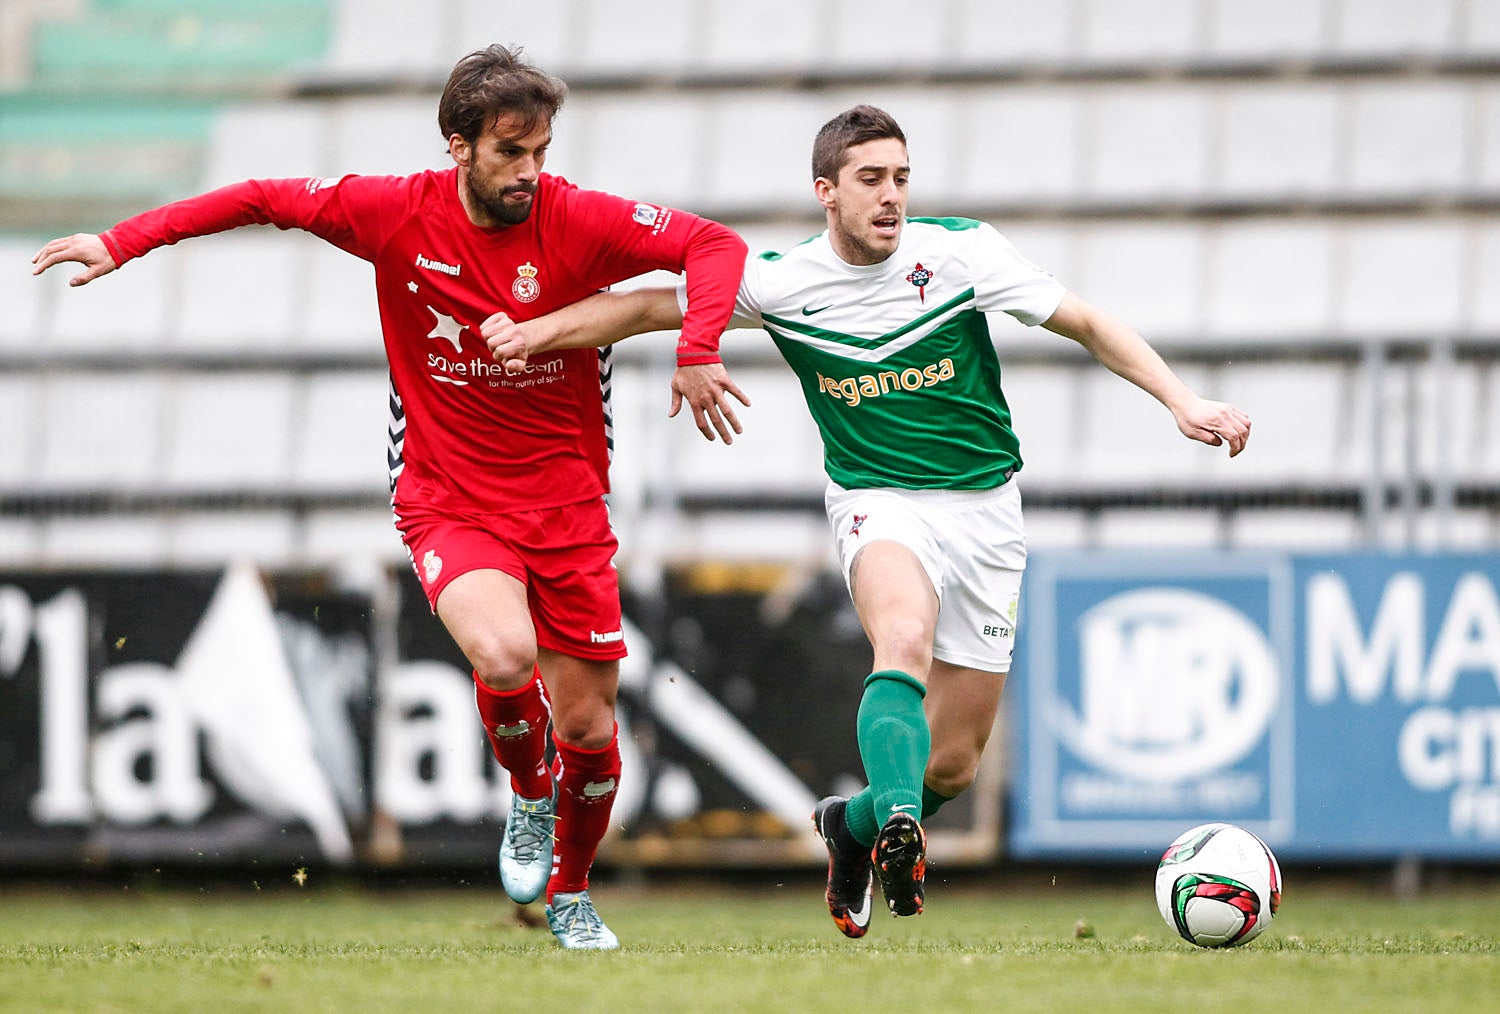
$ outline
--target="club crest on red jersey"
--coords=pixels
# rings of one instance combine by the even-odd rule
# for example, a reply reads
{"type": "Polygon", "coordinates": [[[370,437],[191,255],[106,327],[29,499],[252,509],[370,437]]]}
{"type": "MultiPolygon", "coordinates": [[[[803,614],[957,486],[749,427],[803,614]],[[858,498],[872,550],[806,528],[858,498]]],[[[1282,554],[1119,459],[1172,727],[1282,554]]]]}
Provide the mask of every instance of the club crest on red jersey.
{"type": "Polygon", "coordinates": [[[925,303],[925,289],[935,274],[918,262],[912,271],[904,279],[918,288],[920,301],[925,303]]]}
{"type": "Polygon", "coordinates": [[[541,289],[537,277],[539,270],[528,261],[524,264],[517,268],[517,276],[512,285],[512,295],[520,302],[529,303],[537,299],[540,295],[541,289]]]}

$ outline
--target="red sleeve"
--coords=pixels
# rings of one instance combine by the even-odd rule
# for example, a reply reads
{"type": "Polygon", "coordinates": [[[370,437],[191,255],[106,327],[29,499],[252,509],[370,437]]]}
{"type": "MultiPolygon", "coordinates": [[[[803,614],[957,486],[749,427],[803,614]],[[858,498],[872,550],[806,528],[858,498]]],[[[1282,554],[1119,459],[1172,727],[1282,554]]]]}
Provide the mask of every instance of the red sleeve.
{"type": "Polygon", "coordinates": [[[100,236],[119,266],[158,247],[194,237],[208,235],[247,225],[273,225],[282,229],[302,228],[355,255],[372,261],[383,240],[386,216],[380,212],[391,207],[386,197],[402,182],[399,178],[350,176],[339,179],[300,178],[248,180],[141,213],[118,224],[100,236]]]}
{"type": "Polygon", "coordinates": [[[719,362],[719,340],[733,312],[748,250],[747,243],[729,228],[707,219],[698,218],[689,236],[685,259],[687,296],[689,301],[677,347],[678,365],[690,365],[719,362]]]}
{"type": "Polygon", "coordinates": [[[550,181],[564,188],[567,215],[562,223],[570,258],[588,268],[587,285],[601,288],[656,269],[686,274],[689,303],[677,349],[679,366],[719,362],[718,341],[732,314],[748,248],[743,239],[723,225],[680,210],[636,202],[605,193],[578,189],[560,178],[550,181]]]}

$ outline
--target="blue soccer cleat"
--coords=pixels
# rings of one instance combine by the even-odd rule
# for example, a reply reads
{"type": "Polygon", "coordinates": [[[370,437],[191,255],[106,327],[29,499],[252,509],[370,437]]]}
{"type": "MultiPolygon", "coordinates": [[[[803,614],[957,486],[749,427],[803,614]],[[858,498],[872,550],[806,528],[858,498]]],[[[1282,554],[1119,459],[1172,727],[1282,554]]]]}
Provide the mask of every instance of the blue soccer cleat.
{"type": "Polygon", "coordinates": [[[499,851],[498,863],[501,882],[508,896],[518,904],[527,904],[540,897],[550,877],[554,850],[555,804],[553,798],[531,799],[514,795],[499,851]]]}
{"type": "Polygon", "coordinates": [[[576,893],[557,893],[544,909],[550,929],[563,948],[583,950],[609,950],[619,948],[618,938],[604,923],[592,905],[588,892],[584,890],[576,893]]]}

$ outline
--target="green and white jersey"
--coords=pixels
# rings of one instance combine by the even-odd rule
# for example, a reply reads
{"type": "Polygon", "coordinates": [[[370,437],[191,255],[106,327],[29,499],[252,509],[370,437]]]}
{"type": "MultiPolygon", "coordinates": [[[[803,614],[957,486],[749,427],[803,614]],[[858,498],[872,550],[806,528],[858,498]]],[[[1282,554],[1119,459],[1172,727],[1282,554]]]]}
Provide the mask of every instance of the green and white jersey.
{"type": "Polygon", "coordinates": [[[987,489],[999,486],[1022,462],[1001,382],[1001,370],[984,313],[1003,310],[1030,326],[1050,318],[1066,293],[1061,283],[1027,260],[992,226],[972,219],[910,218],[895,253],[879,265],[852,266],[836,256],[826,231],[785,253],[751,256],[740,288],[733,327],[764,327],[796,374],[825,446],[825,469],[832,480],[844,488],[987,489]]]}

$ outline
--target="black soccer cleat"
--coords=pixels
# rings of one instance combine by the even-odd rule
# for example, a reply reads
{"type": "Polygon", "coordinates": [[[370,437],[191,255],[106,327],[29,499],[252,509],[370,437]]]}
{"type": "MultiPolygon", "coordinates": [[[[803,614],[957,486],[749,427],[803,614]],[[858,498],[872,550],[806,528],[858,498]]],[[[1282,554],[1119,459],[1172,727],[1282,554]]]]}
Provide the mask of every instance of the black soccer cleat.
{"type": "Polygon", "coordinates": [[[923,911],[926,843],[925,833],[916,819],[905,813],[896,813],[879,830],[872,852],[872,862],[890,910],[896,916],[918,915],[923,911]]]}
{"type": "Polygon", "coordinates": [[[818,802],[813,815],[814,828],[823,840],[829,855],[828,877],[825,896],[830,914],[841,933],[850,938],[860,938],[867,932],[870,920],[873,873],[870,853],[848,834],[845,822],[846,798],[831,795],[818,802]]]}

